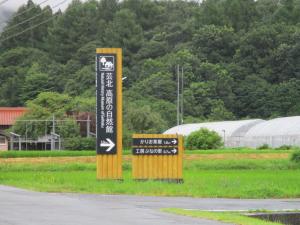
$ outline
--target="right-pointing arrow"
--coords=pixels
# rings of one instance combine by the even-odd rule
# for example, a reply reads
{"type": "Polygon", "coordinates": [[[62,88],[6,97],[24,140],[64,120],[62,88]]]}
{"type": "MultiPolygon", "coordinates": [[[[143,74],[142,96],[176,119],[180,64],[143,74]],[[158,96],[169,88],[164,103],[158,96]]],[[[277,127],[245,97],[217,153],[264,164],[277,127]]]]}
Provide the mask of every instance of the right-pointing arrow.
{"type": "Polygon", "coordinates": [[[173,153],[174,154],[178,153],[177,152],[177,149],[173,148],[175,149],[171,150],[173,153]]]}
{"type": "Polygon", "coordinates": [[[100,146],[101,147],[108,147],[106,150],[106,152],[110,152],[114,147],[115,145],[115,143],[110,140],[112,139],[106,138],[106,141],[101,141],[100,146]]]}
{"type": "Polygon", "coordinates": [[[177,144],[177,140],[175,139],[173,139],[172,142],[174,145],[177,144]]]}

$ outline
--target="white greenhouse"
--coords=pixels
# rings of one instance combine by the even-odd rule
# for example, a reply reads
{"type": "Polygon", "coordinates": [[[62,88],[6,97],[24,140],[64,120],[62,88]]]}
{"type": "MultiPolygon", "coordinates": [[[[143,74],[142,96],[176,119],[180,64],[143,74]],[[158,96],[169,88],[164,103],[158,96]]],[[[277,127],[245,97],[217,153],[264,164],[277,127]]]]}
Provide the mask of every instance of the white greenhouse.
{"type": "Polygon", "coordinates": [[[296,116],[292,117],[288,117],[278,118],[267,121],[259,119],[248,120],[234,121],[212,122],[192,124],[186,124],[177,126],[170,129],[164,132],[166,134],[181,134],[185,136],[189,135],[191,132],[204,128],[215,131],[221,136],[224,142],[226,147],[257,147],[266,144],[272,147],[279,147],[283,145],[300,146],[300,116],[296,116]]]}

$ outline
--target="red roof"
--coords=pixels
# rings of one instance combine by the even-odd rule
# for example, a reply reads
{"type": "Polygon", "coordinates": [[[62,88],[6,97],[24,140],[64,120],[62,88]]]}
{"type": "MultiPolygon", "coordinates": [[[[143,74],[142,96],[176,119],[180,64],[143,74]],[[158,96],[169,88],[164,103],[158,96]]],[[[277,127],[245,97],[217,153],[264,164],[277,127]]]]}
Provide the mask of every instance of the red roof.
{"type": "Polygon", "coordinates": [[[22,116],[27,110],[26,108],[22,107],[0,107],[0,125],[13,125],[18,117],[22,116]]]}

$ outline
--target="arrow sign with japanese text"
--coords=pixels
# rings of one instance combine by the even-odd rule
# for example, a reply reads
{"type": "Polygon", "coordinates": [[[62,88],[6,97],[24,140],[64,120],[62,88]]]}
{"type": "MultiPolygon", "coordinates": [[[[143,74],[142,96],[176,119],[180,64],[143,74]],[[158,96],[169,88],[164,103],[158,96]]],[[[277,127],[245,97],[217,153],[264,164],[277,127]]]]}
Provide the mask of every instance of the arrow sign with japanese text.
{"type": "Polygon", "coordinates": [[[122,180],[122,101],[122,48],[97,48],[96,51],[96,122],[96,135],[97,139],[96,146],[97,154],[96,158],[97,170],[97,179],[102,180],[122,180]]]}
{"type": "Polygon", "coordinates": [[[175,138],[134,138],[133,141],[133,146],[178,146],[178,140],[175,138]]]}
{"type": "Polygon", "coordinates": [[[97,83],[96,81],[97,93],[97,154],[116,154],[117,152],[116,146],[117,138],[117,107],[116,109],[117,89],[116,75],[117,59],[116,54],[106,54],[97,54],[96,59],[97,83]]]}
{"type": "Polygon", "coordinates": [[[164,148],[158,147],[149,148],[141,147],[133,147],[133,155],[177,155],[178,153],[178,147],[162,147],[164,148]]]}
{"type": "Polygon", "coordinates": [[[164,137],[161,134],[160,137],[154,138],[150,137],[138,138],[134,137],[133,140],[133,146],[132,151],[134,155],[177,155],[178,153],[178,138],[174,138],[164,137]]]}
{"type": "Polygon", "coordinates": [[[142,181],[147,180],[153,180],[182,183],[183,181],[183,155],[184,151],[183,142],[183,136],[175,134],[133,134],[132,159],[132,175],[133,179],[142,181]]]}

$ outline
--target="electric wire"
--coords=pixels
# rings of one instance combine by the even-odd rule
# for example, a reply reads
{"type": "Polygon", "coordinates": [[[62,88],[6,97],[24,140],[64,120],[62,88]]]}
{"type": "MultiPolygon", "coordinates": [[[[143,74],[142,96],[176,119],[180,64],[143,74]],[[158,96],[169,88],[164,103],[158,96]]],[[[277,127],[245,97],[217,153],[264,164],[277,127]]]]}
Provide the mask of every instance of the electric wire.
{"type": "MultiPolygon", "coordinates": [[[[11,26],[7,29],[4,30],[7,31],[14,29],[14,28],[19,26],[36,18],[44,14],[45,14],[46,11],[42,11],[42,12],[25,20],[21,22],[11,26]]],[[[62,1],[56,5],[51,8],[54,9],[63,4],[67,1],[69,0],[64,0],[62,1]]]]}
{"type": "MultiPolygon", "coordinates": [[[[16,37],[24,33],[40,26],[46,23],[51,21],[51,20],[55,19],[58,14],[54,14],[54,15],[46,20],[41,22],[41,23],[36,24],[22,31],[15,34],[9,36],[2,39],[0,39],[0,43],[4,43],[3,42],[15,37],[16,37]]],[[[63,4],[69,0],[63,0],[63,1],[54,6],[53,9],[55,6],[55,8],[63,4]]]]}
{"type": "MultiPolygon", "coordinates": [[[[45,0],[37,4],[35,4],[31,7],[30,7],[27,9],[17,14],[13,15],[13,18],[16,18],[30,11],[38,6],[40,6],[45,3],[49,1],[50,0],[45,0]]],[[[1,24],[6,24],[10,21],[8,20],[1,22],[1,24]]]]}
{"type": "Polygon", "coordinates": [[[40,23],[30,27],[20,32],[13,35],[7,37],[1,40],[0,38],[0,43],[4,43],[3,42],[8,40],[14,37],[16,37],[24,33],[42,25],[54,19],[57,15],[53,15],[52,17],[40,23]]]}
{"type": "Polygon", "coordinates": [[[0,6],[1,5],[7,2],[9,0],[3,0],[0,2],[0,6]]]}

